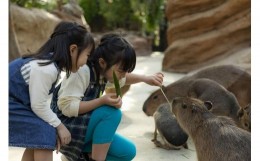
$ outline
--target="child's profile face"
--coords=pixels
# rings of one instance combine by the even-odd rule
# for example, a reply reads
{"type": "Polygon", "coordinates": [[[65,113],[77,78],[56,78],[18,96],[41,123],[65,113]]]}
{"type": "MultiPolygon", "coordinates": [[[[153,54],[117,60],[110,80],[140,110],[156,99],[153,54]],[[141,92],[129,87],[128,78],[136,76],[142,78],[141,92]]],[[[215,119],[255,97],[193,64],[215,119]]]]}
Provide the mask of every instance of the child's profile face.
{"type": "Polygon", "coordinates": [[[125,77],[125,76],[127,72],[123,71],[120,67],[120,64],[116,64],[114,65],[110,68],[104,73],[104,77],[110,82],[112,83],[114,82],[113,79],[113,70],[114,70],[116,75],[119,80],[125,77]]]}
{"type": "Polygon", "coordinates": [[[79,56],[77,62],[77,68],[78,70],[81,66],[85,65],[90,55],[91,49],[92,51],[92,46],[88,47],[86,49],[82,50],[82,51],[79,56]]]}

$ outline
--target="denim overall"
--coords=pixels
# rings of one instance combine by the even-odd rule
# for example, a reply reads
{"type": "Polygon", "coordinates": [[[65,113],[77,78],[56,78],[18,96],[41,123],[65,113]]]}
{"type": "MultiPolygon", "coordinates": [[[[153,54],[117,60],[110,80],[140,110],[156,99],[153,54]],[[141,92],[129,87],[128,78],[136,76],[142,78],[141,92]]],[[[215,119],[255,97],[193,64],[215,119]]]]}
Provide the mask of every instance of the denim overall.
{"type": "MultiPolygon", "coordinates": [[[[84,147],[84,140],[86,136],[87,127],[90,119],[91,113],[91,112],[77,116],[77,117],[65,117],[59,109],[57,104],[58,98],[58,94],[60,87],[60,85],[54,89],[51,105],[52,110],[55,112],[61,121],[67,128],[70,131],[72,139],[70,143],[61,147],[60,152],[65,155],[68,160],[71,161],[77,161],[81,155],[82,151],[84,147]]],[[[97,79],[95,76],[94,69],[93,65],[89,64],[90,72],[90,82],[86,90],[82,99],[82,101],[87,101],[92,100],[99,97],[101,91],[102,92],[103,92],[105,88],[106,82],[97,83],[97,79]]]]}
{"type": "MultiPolygon", "coordinates": [[[[40,118],[32,111],[30,102],[29,89],[29,85],[25,81],[20,71],[22,66],[32,60],[34,58],[19,58],[9,63],[9,146],[42,149],[55,149],[56,141],[56,129],[48,123],[40,118]]],[[[49,94],[51,94],[55,87],[55,85],[59,77],[58,73],[57,79],[50,88],[49,94]]]]}

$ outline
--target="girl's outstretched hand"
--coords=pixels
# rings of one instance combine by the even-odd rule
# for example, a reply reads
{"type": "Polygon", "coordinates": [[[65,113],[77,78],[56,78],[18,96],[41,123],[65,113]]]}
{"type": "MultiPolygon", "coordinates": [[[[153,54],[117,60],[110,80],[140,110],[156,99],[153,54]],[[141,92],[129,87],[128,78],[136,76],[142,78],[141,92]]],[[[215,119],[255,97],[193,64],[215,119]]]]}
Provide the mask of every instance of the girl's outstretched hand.
{"type": "Polygon", "coordinates": [[[146,81],[145,79],[145,83],[146,83],[153,86],[162,86],[163,81],[163,77],[164,77],[163,73],[159,72],[157,73],[155,73],[155,74],[151,76],[147,76],[146,81]]]}
{"type": "Polygon", "coordinates": [[[117,93],[108,93],[102,96],[102,100],[103,104],[106,104],[117,108],[121,108],[122,104],[122,100],[120,96],[118,98],[116,94],[117,93]]]}

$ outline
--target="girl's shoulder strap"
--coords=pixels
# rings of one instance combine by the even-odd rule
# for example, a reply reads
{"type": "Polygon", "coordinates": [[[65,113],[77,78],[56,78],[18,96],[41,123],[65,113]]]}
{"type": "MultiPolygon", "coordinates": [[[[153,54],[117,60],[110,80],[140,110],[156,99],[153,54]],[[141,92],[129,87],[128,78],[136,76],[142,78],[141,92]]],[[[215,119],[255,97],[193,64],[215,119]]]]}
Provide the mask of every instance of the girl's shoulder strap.
{"type": "Polygon", "coordinates": [[[35,59],[31,57],[24,57],[26,58],[22,57],[21,59],[23,62],[25,64],[33,60],[35,59]]]}

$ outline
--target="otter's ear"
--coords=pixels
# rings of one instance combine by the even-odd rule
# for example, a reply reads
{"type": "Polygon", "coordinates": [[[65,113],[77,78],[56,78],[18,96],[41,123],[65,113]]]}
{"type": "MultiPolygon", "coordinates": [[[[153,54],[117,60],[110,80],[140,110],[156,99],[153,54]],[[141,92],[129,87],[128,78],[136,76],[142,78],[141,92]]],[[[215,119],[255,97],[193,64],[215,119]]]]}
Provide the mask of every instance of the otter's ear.
{"type": "Polygon", "coordinates": [[[251,108],[251,104],[249,104],[242,109],[248,113],[250,112],[251,108]]]}
{"type": "Polygon", "coordinates": [[[208,110],[211,110],[212,108],[212,102],[210,101],[205,101],[204,104],[208,110]]]}

